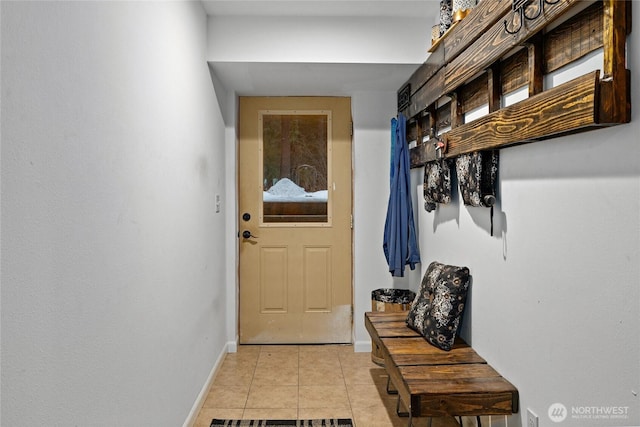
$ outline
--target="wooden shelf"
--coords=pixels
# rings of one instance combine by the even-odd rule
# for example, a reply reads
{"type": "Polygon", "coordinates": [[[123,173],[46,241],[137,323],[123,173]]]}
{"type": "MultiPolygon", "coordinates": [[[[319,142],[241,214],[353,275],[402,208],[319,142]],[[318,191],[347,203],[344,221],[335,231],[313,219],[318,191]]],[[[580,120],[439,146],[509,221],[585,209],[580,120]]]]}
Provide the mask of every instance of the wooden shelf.
{"type": "MultiPolygon", "coordinates": [[[[408,140],[418,140],[418,146],[411,150],[411,167],[418,167],[436,158],[432,144],[420,144],[426,135],[432,137],[446,125],[452,129],[439,137],[447,141],[446,157],[486,149],[492,149],[549,139],[561,135],[630,122],[630,74],[626,68],[626,37],[631,29],[631,2],[620,0],[586,1],[580,0],[560,0],[557,4],[544,4],[544,11],[536,18],[527,21],[517,34],[509,34],[505,29],[506,24],[510,29],[519,19],[512,16],[511,0],[482,1],[464,20],[453,27],[434,45],[432,54],[408,81],[413,89],[408,106],[400,111],[409,117],[408,140]],[[598,49],[602,49],[604,58],[602,72],[595,70],[560,86],[543,91],[544,74],[565,66],[598,49]],[[528,86],[529,97],[516,104],[501,108],[500,100],[504,94],[528,86]],[[489,114],[469,123],[463,121],[464,113],[484,104],[489,105],[489,114]],[[448,97],[452,99],[446,106],[441,103],[448,97]]],[[[527,16],[536,16],[537,1],[527,9],[527,16]]]]}

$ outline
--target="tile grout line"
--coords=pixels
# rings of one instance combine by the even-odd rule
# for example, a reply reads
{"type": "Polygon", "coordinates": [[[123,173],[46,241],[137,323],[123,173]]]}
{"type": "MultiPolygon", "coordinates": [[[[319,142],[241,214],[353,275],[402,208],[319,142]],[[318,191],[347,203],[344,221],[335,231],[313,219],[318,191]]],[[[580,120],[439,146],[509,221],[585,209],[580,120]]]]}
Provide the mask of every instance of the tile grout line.
{"type": "Polygon", "coordinates": [[[246,396],[243,411],[243,419],[245,418],[246,412],[248,408],[247,407],[250,395],[254,384],[255,376],[257,369],[261,351],[262,351],[262,346],[259,346],[259,350],[255,359],[255,362],[253,366],[253,372],[251,376],[251,380],[249,384],[249,389],[246,396]]]}
{"type": "Polygon", "coordinates": [[[351,420],[353,421],[355,427],[355,417],[353,412],[353,408],[351,400],[351,396],[349,394],[349,390],[347,386],[346,378],[343,366],[343,357],[341,357],[341,353],[339,351],[338,354],[338,358],[342,375],[342,378],[347,396],[347,398],[349,405],[349,412],[351,416],[351,420]]]}
{"type": "Polygon", "coordinates": [[[245,402],[243,413],[243,419],[246,412],[250,394],[253,387],[258,364],[260,358],[260,354],[262,350],[262,347],[260,347],[256,357],[254,366],[253,367],[253,373],[251,377],[251,381],[249,385],[249,390],[246,397],[245,402]]]}

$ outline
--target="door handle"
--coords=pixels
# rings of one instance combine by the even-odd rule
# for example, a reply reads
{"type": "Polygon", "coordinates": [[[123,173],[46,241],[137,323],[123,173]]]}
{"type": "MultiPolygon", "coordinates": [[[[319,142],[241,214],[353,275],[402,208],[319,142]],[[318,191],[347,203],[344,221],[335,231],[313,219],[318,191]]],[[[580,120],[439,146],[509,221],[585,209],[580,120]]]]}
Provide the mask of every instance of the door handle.
{"type": "Polygon", "coordinates": [[[257,238],[257,236],[252,235],[250,231],[248,230],[244,230],[242,233],[242,237],[245,239],[253,238],[257,238]]]}

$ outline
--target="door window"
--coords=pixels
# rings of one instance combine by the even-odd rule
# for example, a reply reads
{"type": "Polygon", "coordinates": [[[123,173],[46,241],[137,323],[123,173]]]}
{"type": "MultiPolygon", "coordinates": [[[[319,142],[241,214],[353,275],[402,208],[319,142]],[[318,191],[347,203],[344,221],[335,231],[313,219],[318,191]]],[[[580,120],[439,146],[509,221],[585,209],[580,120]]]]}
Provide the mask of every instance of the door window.
{"type": "Polygon", "coordinates": [[[262,194],[261,215],[262,223],[328,223],[330,217],[328,184],[330,180],[329,162],[331,145],[328,131],[331,119],[329,111],[261,111],[259,119],[260,135],[262,194]]]}

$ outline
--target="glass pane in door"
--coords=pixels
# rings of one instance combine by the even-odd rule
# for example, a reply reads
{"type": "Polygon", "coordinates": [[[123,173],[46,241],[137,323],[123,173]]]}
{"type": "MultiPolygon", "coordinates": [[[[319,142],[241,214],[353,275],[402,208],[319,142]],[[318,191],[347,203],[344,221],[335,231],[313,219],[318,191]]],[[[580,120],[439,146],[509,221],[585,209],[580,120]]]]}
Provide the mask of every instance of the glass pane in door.
{"type": "Polygon", "coordinates": [[[328,219],[328,177],[329,173],[328,154],[330,147],[328,136],[329,112],[262,112],[261,128],[263,207],[263,223],[292,223],[297,222],[314,223],[326,223],[328,219]]]}

